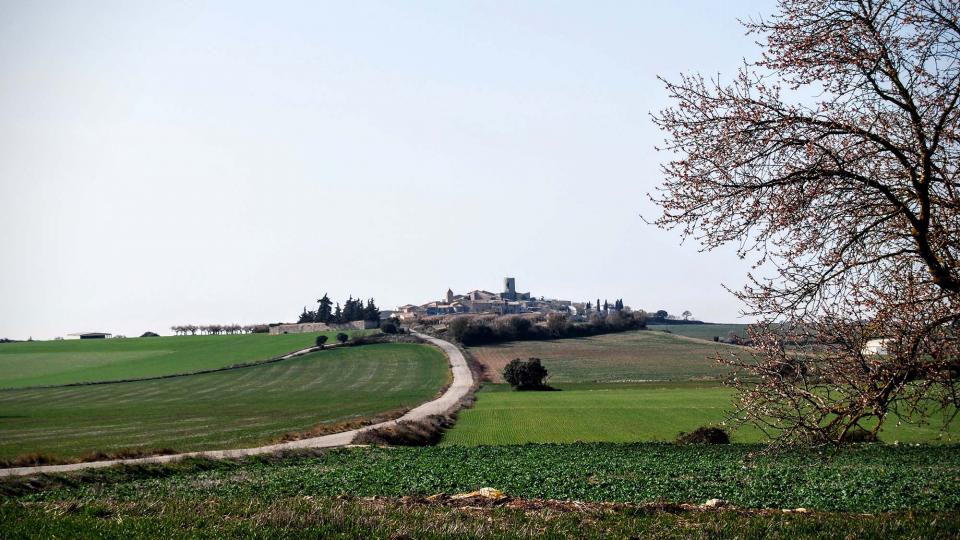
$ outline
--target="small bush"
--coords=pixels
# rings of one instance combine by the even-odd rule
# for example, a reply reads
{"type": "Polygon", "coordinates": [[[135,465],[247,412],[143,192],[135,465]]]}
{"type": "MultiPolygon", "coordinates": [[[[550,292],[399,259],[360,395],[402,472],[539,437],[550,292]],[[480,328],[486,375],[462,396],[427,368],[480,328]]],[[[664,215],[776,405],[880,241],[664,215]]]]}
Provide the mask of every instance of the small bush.
{"type": "Polygon", "coordinates": [[[518,358],[511,361],[503,370],[503,378],[517,390],[541,390],[550,388],[546,385],[546,380],[548,376],[548,371],[542,364],[540,358],[530,358],[525,361],[518,358]]]}
{"type": "Polygon", "coordinates": [[[158,334],[151,331],[147,331],[140,336],[141,338],[152,337],[159,337],[159,335],[158,334]]]}
{"type": "Polygon", "coordinates": [[[328,336],[321,334],[316,337],[315,343],[317,347],[323,348],[328,339],[328,336]]]}
{"type": "Polygon", "coordinates": [[[841,438],[841,443],[874,443],[879,442],[879,438],[873,433],[858,426],[854,426],[845,433],[841,438]]]}
{"type": "Polygon", "coordinates": [[[681,432],[675,441],[679,444],[730,444],[730,439],[728,433],[722,428],[711,426],[702,426],[690,433],[681,432]]]}
{"type": "Polygon", "coordinates": [[[381,326],[381,332],[388,334],[398,334],[398,328],[396,324],[392,322],[384,322],[381,326]]]}
{"type": "Polygon", "coordinates": [[[341,332],[336,335],[336,340],[341,344],[345,343],[349,340],[349,336],[345,333],[341,332]]]}

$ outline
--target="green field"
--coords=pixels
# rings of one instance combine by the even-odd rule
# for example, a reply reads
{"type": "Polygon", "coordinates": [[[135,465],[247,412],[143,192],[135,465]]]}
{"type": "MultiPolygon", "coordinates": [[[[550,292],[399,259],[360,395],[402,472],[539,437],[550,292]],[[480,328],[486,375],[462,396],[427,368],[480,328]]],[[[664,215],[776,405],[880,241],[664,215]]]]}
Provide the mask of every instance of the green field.
{"type": "MultiPolygon", "coordinates": [[[[591,442],[673,441],[681,431],[691,431],[701,426],[719,424],[727,419],[731,401],[731,389],[713,383],[655,383],[628,385],[598,384],[564,384],[557,392],[515,392],[505,385],[487,385],[478,395],[474,407],[460,412],[455,428],[445,433],[443,445],[466,445],[591,442]]],[[[889,422],[880,433],[881,441],[890,442],[916,443],[921,442],[960,443],[960,427],[955,422],[947,433],[941,433],[936,425],[918,426],[889,422]]],[[[755,428],[745,426],[732,433],[733,442],[762,442],[767,438],[755,428]]]]}
{"type": "Polygon", "coordinates": [[[588,382],[632,382],[658,380],[720,379],[730,373],[729,368],[719,364],[713,359],[718,353],[725,355],[738,354],[749,355],[749,350],[742,347],[701,341],[649,330],[641,330],[588,337],[540,341],[520,341],[488,346],[468,348],[469,353],[487,369],[487,375],[495,382],[503,382],[501,370],[513,358],[539,357],[548,369],[551,383],[588,382]]]}
{"type": "MultiPolygon", "coordinates": [[[[219,368],[235,364],[263,360],[314,345],[317,334],[289,334],[285,335],[248,334],[244,335],[194,336],[92,340],[72,340],[19,342],[0,345],[0,388],[17,388],[85,382],[121,380],[151,377],[219,368]]],[[[327,333],[332,344],[336,332],[327,333]]]]}
{"type": "Polygon", "coordinates": [[[714,337],[726,338],[731,331],[742,337],[747,337],[746,328],[750,325],[744,324],[720,324],[706,323],[704,324],[652,324],[648,325],[648,329],[652,331],[668,331],[676,335],[683,336],[712,341],[714,337]]]}
{"type": "Polygon", "coordinates": [[[957,446],[911,446],[865,445],[837,450],[797,450],[757,455],[762,447],[754,445],[714,446],[653,443],[629,444],[605,444],[535,445],[488,447],[358,448],[322,451],[311,457],[252,459],[241,462],[200,462],[196,468],[190,464],[133,468],[125,478],[122,470],[80,473],[88,482],[66,482],[58,488],[36,491],[47,483],[10,479],[0,482],[0,491],[7,496],[19,494],[24,501],[49,501],[69,497],[92,501],[124,503],[182,497],[198,501],[259,500],[289,497],[350,495],[355,497],[454,494],[492,486],[514,497],[599,502],[644,503],[656,502],[701,503],[716,496],[743,508],[806,508],[824,511],[863,512],[960,510],[960,453],[957,446]]]}
{"type": "Polygon", "coordinates": [[[270,441],[283,433],[306,430],[319,424],[351,420],[422,403],[434,397],[449,377],[445,355],[433,347],[415,344],[380,344],[326,350],[294,359],[245,368],[174,378],[83,386],[0,390],[0,459],[33,452],[69,459],[89,451],[112,451],[123,448],[173,448],[180,451],[244,447],[270,441]]]}

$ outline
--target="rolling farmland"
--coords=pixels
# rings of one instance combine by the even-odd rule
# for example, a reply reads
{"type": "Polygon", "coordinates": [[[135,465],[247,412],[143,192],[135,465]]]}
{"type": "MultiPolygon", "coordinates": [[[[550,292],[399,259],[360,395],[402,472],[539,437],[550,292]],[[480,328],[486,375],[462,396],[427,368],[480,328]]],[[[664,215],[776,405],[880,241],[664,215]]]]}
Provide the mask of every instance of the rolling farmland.
{"type": "Polygon", "coordinates": [[[748,350],[740,347],[689,339],[661,332],[641,330],[588,337],[545,341],[523,341],[470,348],[469,353],[487,368],[487,375],[495,383],[503,382],[500,371],[513,358],[540,357],[550,373],[550,383],[587,382],[631,382],[656,380],[720,379],[729,373],[728,369],[711,359],[716,353],[729,354],[733,353],[748,354],[748,350]]]}
{"type": "Polygon", "coordinates": [[[378,344],[327,350],[280,362],[218,372],[163,379],[83,386],[0,390],[0,459],[37,451],[68,459],[90,451],[112,451],[129,448],[173,448],[179,451],[243,447],[272,440],[284,433],[307,430],[319,424],[354,420],[401,408],[414,406],[433,397],[449,378],[445,356],[437,349],[419,344],[378,344]]]}
{"type": "MultiPolygon", "coordinates": [[[[480,392],[473,408],[462,411],[454,428],[447,432],[443,440],[443,445],[465,445],[597,442],[673,441],[680,431],[690,431],[704,425],[715,425],[727,420],[732,390],[717,384],[706,382],[648,383],[628,385],[606,384],[561,384],[562,391],[552,392],[512,392],[508,385],[489,385],[480,392]]],[[[895,421],[889,421],[879,435],[883,441],[909,443],[960,443],[960,425],[954,424],[947,433],[941,433],[936,419],[931,425],[896,425],[895,421]]],[[[732,441],[739,443],[763,442],[767,439],[762,432],[749,425],[732,432],[732,441]]]]}
{"type": "Polygon", "coordinates": [[[706,323],[704,324],[649,324],[648,329],[652,331],[666,331],[679,336],[683,336],[712,341],[714,337],[726,338],[731,331],[742,337],[747,337],[746,329],[750,325],[744,324],[722,324],[706,323]]]}
{"type": "MultiPolygon", "coordinates": [[[[16,388],[154,377],[220,368],[236,364],[263,360],[312,346],[318,334],[290,334],[284,335],[247,334],[239,335],[188,336],[94,340],[73,340],[18,342],[0,346],[0,388],[16,388]]],[[[336,332],[328,332],[329,342],[333,342],[336,332]]],[[[363,332],[351,332],[355,336],[363,332]]]]}

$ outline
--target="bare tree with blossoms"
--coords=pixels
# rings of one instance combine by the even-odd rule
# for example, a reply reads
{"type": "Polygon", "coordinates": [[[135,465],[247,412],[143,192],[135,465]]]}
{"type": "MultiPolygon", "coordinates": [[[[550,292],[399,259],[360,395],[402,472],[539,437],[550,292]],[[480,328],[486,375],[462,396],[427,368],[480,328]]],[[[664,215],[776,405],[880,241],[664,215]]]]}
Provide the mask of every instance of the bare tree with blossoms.
{"type": "Polygon", "coordinates": [[[737,294],[751,315],[763,321],[752,335],[761,355],[759,360],[724,359],[739,369],[737,407],[741,419],[756,423],[783,442],[839,443],[861,428],[875,435],[885,420],[922,422],[942,415],[948,423],[957,413],[960,372],[960,185],[957,178],[960,165],[960,4],[954,1],[781,0],[773,17],[743,23],[766,50],[756,62],[746,63],[728,83],[691,74],[665,84],[674,105],[653,116],[668,138],[663,149],[674,156],[663,168],[666,181],[652,197],[663,209],[658,226],[678,229],[708,249],[733,243],[742,257],[753,257],[758,269],[737,294]]]}

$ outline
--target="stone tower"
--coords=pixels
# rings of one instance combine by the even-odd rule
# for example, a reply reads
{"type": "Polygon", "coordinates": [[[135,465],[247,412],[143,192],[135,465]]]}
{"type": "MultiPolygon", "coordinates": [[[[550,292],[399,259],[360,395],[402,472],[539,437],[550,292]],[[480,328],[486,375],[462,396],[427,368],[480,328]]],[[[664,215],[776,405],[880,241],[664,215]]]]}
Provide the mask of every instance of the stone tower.
{"type": "Polygon", "coordinates": [[[447,293],[446,294],[446,302],[449,304],[453,302],[454,296],[452,289],[448,289],[447,293]]]}
{"type": "Polygon", "coordinates": [[[512,300],[516,300],[516,295],[515,278],[511,277],[504,277],[504,290],[502,295],[504,299],[512,300]]]}

